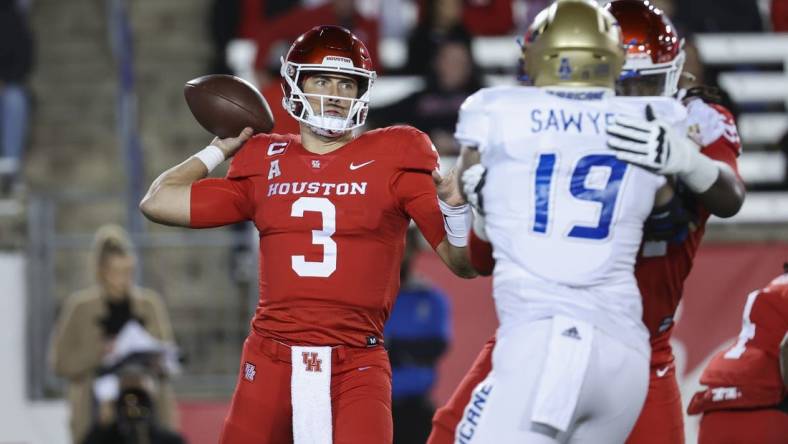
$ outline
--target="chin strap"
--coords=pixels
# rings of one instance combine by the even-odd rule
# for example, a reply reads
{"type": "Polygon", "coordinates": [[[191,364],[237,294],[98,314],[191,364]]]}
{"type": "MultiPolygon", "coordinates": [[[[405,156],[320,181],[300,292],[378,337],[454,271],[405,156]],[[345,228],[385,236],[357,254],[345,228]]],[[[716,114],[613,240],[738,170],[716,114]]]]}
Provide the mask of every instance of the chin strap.
{"type": "Polygon", "coordinates": [[[342,131],[329,130],[312,125],[308,124],[307,125],[311,131],[320,136],[330,138],[338,138],[342,136],[348,132],[348,130],[342,131]]]}
{"type": "Polygon", "coordinates": [[[312,131],[318,135],[330,138],[336,138],[341,136],[352,130],[345,127],[347,119],[324,116],[320,116],[312,114],[307,117],[305,122],[312,131]]]}

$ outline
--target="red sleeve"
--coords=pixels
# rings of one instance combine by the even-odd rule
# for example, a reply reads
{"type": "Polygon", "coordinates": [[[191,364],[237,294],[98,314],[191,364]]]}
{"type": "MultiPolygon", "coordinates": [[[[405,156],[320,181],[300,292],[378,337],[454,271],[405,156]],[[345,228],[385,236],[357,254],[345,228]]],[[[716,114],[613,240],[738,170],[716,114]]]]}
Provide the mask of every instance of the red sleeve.
{"type": "Polygon", "coordinates": [[[492,274],[495,263],[492,253],[492,244],[479,238],[473,230],[471,230],[469,244],[469,255],[472,266],[481,276],[488,276],[492,274]]]}
{"type": "Polygon", "coordinates": [[[437,192],[431,176],[425,173],[404,171],[397,174],[392,185],[393,192],[404,212],[415,221],[422,234],[434,250],[445,237],[445,231],[442,214],[438,205],[437,192]]]}
{"type": "MultiPolygon", "coordinates": [[[[266,152],[269,142],[279,140],[274,138],[274,135],[264,134],[259,134],[254,136],[244,144],[244,145],[232,158],[226,177],[229,179],[238,179],[267,174],[262,168],[265,161],[266,152]]],[[[286,141],[287,137],[280,140],[286,141]]]]}
{"type": "Polygon", "coordinates": [[[701,153],[714,160],[722,162],[730,166],[738,177],[739,175],[737,157],[738,149],[725,139],[721,137],[707,146],[703,147],[701,153]]]}
{"type": "Polygon", "coordinates": [[[445,238],[445,232],[443,216],[438,205],[436,189],[431,174],[438,166],[438,156],[428,136],[424,133],[410,126],[395,126],[384,129],[398,146],[400,153],[399,162],[396,167],[399,171],[394,177],[392,184],[392,190],[400,205],[400,209],[415,221],[424,237],[434,249],[445,238]]]}
{"type": "Polygon", "coordinates": [[[254,214],[253,183],[248,179],[233,180],[229,179],[208,178],[195,182],[191,188],[190,213],[190,227],[195,228],[208,228],[226,225],[252,219],[254,214]]]}
{"type": "Polygon", "coordinates": [[[393,133],[399,146],[397,148],[400,152],[399,169],[406,171],[416,171],[430,173],[438,167],[438,153],[428,136],[423,132],[413,127],[407,126],[394,126],[386,129],[393,133]]]}
{"type": "Polygon", "coordinates": [[[730,110],[719,104],[713,103],[708,104],[722,116],[722,133],[720,137],[716,142],[723,142],[728,148],[734,152],[737,158],[741,154],[742,146],[736,122],[734,117],[730,110]]]}

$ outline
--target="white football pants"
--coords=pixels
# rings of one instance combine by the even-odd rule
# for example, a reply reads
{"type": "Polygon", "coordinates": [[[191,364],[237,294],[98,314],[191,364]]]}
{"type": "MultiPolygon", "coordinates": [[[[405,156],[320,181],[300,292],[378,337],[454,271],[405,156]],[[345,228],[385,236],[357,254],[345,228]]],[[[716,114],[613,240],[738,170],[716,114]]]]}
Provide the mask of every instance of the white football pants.
{"type": "Polygon", "coordinates": [[[544,444],[567,443],[609,444],[624,443],[638,416],[647,395],[649,376],[649,357],[589,324],[558,316],[521,325],[499,333],[493,355],[493,368],[489,377],[477,386],[458,426],[455,438],[457,444],[544,444]]]}

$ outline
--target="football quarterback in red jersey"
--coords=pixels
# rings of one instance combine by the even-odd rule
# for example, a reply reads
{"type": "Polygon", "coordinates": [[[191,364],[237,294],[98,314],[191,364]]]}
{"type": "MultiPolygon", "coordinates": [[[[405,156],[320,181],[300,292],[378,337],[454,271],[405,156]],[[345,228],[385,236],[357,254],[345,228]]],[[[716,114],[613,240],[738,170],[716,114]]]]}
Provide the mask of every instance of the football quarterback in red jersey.
{"type": "Polygon", "coordinates": [[[157,178],[140,205],[145,215],[156,222],[195,228],[216,227],[251,219],[259,231],[260,265],[259,282],[260,300],[243,351],[238,382],[220,440],[224,443],[386,443],[392,441],[390,366],[382,344],[383,328],[399,286],[399,270],[407,227],[412,218],[431,245],[457,276],[473,277],[465,249],[470,214],[450,176],[437,185],[442,201],[436,196],[437,154],[426,135],[409,126],[391,127],[354,136],[352,130],[363,125],[375,76],[367,48],[345,28],[321,25],[297,38],[282,63],[285,108],[300,124],[301,135],[252,135],[248,127],[237,138],[214,139],[211,146],[157,178]],[[227,178],[205,178],[212,168],[232,156],[227,178]]]}
{"type": "MultiPolygon", "coordinates": [[[[684,442],[683,414],[679,389],[673,364],[674,358],[669,341],[673,326],[673,318],[682,294],[683,284],[690,271],[709,216],[730,217],[738,212],[744,200],[744,186],[737,172],[737,158],[741,148],[732,114],[722,106],[689,94],[684,103],[688,108],[689,137],[676,138],[683,145],[673,150],[674,157],[685,157],[685,168],[675,175],[676,198],[662,209],[656,209],[644,228],[644,241],[635,266],[635,272],[643,302],[643,320],[650,332],[652,351],[649,390],[644,407],[628,439],[628,444],[675,444],[684,442]],[[672,242],[659,239],[673,229],[674,219],[693,218],[692,229],[681,234],[681,240],[672,242]]],[[[684,58],[682,42],[668,18],[646,0],[616,0],[605,6],[619,22],[629,51],[616,92],[620,95],[676,95],[684,58]]],[[[433,419],[433,429],[428,444],[452,443],[456,437],[468,439],[474,428],[474,417],[483,406],[487,384],[483,383],[491,367],[491,355],[495,342],[494,336],[485,345],[470,370],[445,406],[438,409],[433,419]]],[[[472,230],[470,242],[474,267],[483,274],[491,274],[493,266],[491,245],[476,235],[484,229],[472,230]]],[[[640,150],[643,155],[621,159],[658,171],[663,167],[655,163],[654,150],[640,150]]],[[[464,177],[478,173],[469,188],[466,182],[466,191],[473,191],[483,169],[467,170],[464,177]]],[[[657,123],[644,121],[639,130],[644,133],[659,129],[657,123]]],[[[479,199],[470,192],[468,197],[471,202],[479,199]]]]}
{"type": "Polygon", "coordinates": [[[688,414],[702,414],[699,433],[699,444],[747,443],[775,444],[788,442],[788,376],[786,367],[788,356],[788,262],[784,266],[784,273],[764,288],[748,294],[744,308],[741,330],[737,341],[730,347],[714,356],[702,374],[700,382],[708,388],[695,394],[688,407],[688,414]]]}

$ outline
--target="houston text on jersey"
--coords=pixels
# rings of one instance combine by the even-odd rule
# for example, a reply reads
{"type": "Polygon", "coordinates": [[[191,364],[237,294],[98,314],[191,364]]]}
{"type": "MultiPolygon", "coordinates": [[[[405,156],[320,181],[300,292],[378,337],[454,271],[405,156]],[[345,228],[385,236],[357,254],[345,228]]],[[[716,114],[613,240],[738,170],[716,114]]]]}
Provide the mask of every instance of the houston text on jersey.
{"type": "Polygon", "coordinates": [[[366,194],[367,182],[352,182],[334,183],[312,182],[283,182],[281,183],[271,183],[268,187],[267,197],[275,195],[297,195],[301,194],[330,196],[331,195],[362,195],[366,194]]]}

